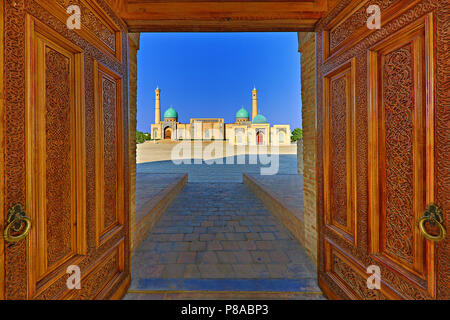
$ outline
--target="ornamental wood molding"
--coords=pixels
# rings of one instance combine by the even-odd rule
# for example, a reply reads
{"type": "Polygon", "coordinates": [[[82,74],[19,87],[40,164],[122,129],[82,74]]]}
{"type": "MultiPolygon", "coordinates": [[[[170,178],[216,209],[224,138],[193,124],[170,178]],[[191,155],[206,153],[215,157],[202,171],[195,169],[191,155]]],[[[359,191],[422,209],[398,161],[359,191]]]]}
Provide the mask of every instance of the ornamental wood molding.
{"type": "Polygon", "coordinates": [[[316,22],[328,12],[336,4],[337,0],[224,0],[218,1],[198,0],[194,1],[188,0],[107,0],[113,9],[126,23],[130,32],[149,32],[180,31],[192,32],[201,31],[223,32],[244,31],[313,31],[316,22]]]}

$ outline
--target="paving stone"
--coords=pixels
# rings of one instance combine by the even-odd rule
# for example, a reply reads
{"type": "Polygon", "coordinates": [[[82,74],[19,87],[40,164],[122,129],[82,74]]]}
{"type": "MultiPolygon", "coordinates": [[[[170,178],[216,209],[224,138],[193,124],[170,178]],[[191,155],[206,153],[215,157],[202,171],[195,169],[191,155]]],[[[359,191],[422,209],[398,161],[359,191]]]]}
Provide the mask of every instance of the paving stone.
{"type": "Polygon", "coordinates": [[[269,256],[267,252],[263,251],[251,251],[251,254],[253,258],[253,262],[258,263],[268,263],[271,261],[269,256]]]}
{"type": "Polygon", "coordinates": [[[225,233],[216,233],[215,236],[215,238],[213,239],[218,240],[226,240],[226,238],[225,233]]]}
{"type": "Polygon", "coordinates": [[[162,275],[163,278],[179,278],[184,276],[184,272],[185,266],[182,264],[169,264],[167,265],[166,265],[162,275]]]}
{"type": "Polygon", "coordinates": [[[196,252],[180,252],[178,256],[177,262],[180,263],[195,263],[196,256],[196,252]]]}
{"type": "Polygon", "coordinates": [[[185,234],[183,240],[186,241],[192,241],[199,240],[199,233],[194,233],[196,232],[189,234],[185,234]]]}
{"type": "Polygon", "coordinates": [[[199,270],[196,264],[187,264],[185,265],[184,274],[184,278],[192,278],[196,279],[201,278],[201,275],[199,270]]]}
{"type": "Polygon", "coordinates": [[[246,240],[246,237],[244,233],[226,233],[226,236],[228,240],[246,240]]]}
{"type": "Polygon", "coordinates": [[[272,262],[279,263],[284,263],[286,264],[290,262],[290,259],[287,254],[281,251],[270,251],[269,254],[270,257],[272,262]]]}
{"type": "Polygon", "coordinates": [[[260,238],[259,234],[255,232],[250,232],[252,233],[246,233],[246,238],[249,240],[260,240],[260,238]]]}
{"type": "Polygon", "coordinates": [[[220,241],[221,244],[224,250],[239,250],[239,242],[237,241],[220,241]]]}
{"type": "Polygon", "coordinates": [[[159,233],[151,232],[136,250],[132,259],[132,287],[138,279],[164,279],[176,281],[186,279],[253,279],[260,280],[315,279],[316,271],[303,248],[248,189],[245,185],[238,183],[189,183],[169,207],[155,227],[159,233]]]}
{"type": "Polygon", "coordinates": [[[210,241],[214,239],[214,234],[207,233],[205,234],[200,234],[200,241],[210,241]]]}
{"type": "Polygon", "coordinates": [[[235,263],[236,261],[236,259],[233,253],[234,252],[222,251],[217,251],[216,253],[218,258],[221,263],[235,263]]]}
{"type": "Polygon", "coordinates": [[[190,245],[190,250],[195,251],[204,251],[206,248],[206,243],[202,241],[192,241],[190,245]]]}
{"type": "Polygon", "coordinates": [[[219,260],[215,252],[213,251],[204,251],[206,252],[202,252],[198,253],[197,259],[197,263],[210,264],[216,264],[220,261],[219,260]]]}
{"type": "Polygon", "coordinates": [[[219,240],[215,240],[207,242],[207,250],[213,251],[222,250],[223,250],[223,247],[219,240]]]}
{"type": "Polygon", "coordinates": [[[260,240],[262,241],[255,241],[256,246],[258,250],[272,250],[274,249],[272,241],[266,241],[260,240]]]}
{"type": "Polygon", "coordinates": [[[256,275],[251,265],[252,264],[234,264],[232,265],[234,272],[238,278],[249,278],[256,277],[256,275]]]}
{"type": "Polygon", "coordinates": [[[286,276],[288,270],[287,269],[286,265],[282,264],[278,264],[272,263],[271,264],[267,264],[267,267],[271,277],[274,278],[282,278],[286,276]]]}
{"type": "Polygon", "coordinates": [[[252,257],[249,251],[236,251],[235,250],[234,255],[238,263],[248,264],[252,263],[252,257]]]}
{"type": "Polygon", "coordinates": [[[138,268],[133,269],[133,277],[138,278],[158,278],[162,277],[162,274],[165,267],[165,265],[143,265],[138,268]]]}
{"type": "Polygon", "coordinates": [[[247,240],[245,241],[238,241],[239,248],[243,250],[254,250],[258,249],[256,247],[255,241],[251,240],[247,240]]]}
{"type": "Polygon", "coordinates": [[[169,241],[183,241],[184,234],[180,233],[182,234],[171,234],[169,237],[169,241]]]}
{"type": "Polygon", "coordinates": [[[260,233],[260,236],[262,240],[275,240],[275,235],[273,233],[269,233],[264,232],[260,233]]]}

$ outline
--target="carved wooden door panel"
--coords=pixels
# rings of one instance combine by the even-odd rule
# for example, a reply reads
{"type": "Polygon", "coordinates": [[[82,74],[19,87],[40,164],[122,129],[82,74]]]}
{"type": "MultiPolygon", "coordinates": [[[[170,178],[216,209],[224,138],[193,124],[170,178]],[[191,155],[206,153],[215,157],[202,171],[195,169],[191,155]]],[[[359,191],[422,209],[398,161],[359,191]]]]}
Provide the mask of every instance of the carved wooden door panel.
{"type": "Polygon", "coordinates": [[[128,129],[127,106],[127,32],[124,24],[103,1],[67,0],[19,0],[0,2],[0,13],[2,17],[1,34],[1,106],[2,124],[0,128],[2,159],[0,163],[1,187],[0,226],[5,235],[0,241],[0,299],[93,299],[120,298],[126,290],[130,279],[128,225],[128,166],[126,158],[128,129]],[[66,12],[68,5],[76,5],[80,9],[81,29],[69,29],[66,23],[69,16],[66,12]],[[15,220],[11,218],[10,207],[16,211],[15,220]]]}
{"type": "Polygon", "coordinates": [[[319,259],[318,272],[320,286],[330,298],[371,299],[450,299],[449,240],[443,236],[448,226],[450,207],[450,196],[448,175],[450,154],[448,128],[450,109],[448,74],[450,60],[445,49],[449,43],[448,19],[449,1],[402,1],[398,0],[358,1],[342,0],[337,7],[318,23],[316,31],[317,57],[318,186],[319,259]],[[377,4],[381,10],[381,30],[367,28],[367,6],[377,4]],[[423,217],[428,205],[433,203],[440,207],[442,219],[439,223],[423,217]],[[370,289],[366,280],[378,266],[380,273],[380,288],[370,289]],[[439,241],[429,240],[429,236],[435,236],[439,241]],[[422,220],[424,233],[419,228],[422,220]],[[366,272],[371,265],[372,271],[366,272]]]}

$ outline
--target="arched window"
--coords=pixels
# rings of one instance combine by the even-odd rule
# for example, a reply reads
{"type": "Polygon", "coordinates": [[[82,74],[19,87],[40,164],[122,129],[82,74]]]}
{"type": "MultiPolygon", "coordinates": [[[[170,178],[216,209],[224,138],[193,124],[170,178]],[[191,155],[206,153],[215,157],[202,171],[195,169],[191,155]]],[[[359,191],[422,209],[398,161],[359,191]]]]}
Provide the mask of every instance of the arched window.
{"type": "Polygon", "coordinates": [[[284,132],[279,132],[279,141],[280,143],[284,143],[285,136],[284,132]]]}

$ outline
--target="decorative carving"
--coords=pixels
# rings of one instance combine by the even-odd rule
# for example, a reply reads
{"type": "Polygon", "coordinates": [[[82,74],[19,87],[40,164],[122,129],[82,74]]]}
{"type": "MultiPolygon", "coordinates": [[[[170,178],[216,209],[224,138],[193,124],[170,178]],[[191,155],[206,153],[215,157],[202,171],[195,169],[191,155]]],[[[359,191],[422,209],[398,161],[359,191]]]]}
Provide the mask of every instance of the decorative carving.
{"type": "Polygon", "coordinates": [[[344,226],[348,226],[347,215],[347,180],[346,157],[347,152],[346,139],[346,130],[348,125],[346,120],[347,112],[347,83],[345,75],[331,81],[330,102],[330,116],[331,152],[330,159],[331,171],[331,212],[335,221],[344,226]]]}
{"type": "MultiPolygon", "coordinates": [[[[5,157],[5,203],[1,205],[6,209],[16,203],[25,203],[25,180],[26,176],[25,163],[25,133],[24,129],[25,115],[25,55],[24,45],[25,41],[25,30],[23,21],[25,17],[24,6],[24,0],[16,0],[17,5],[13,7],[10,2],[4,2],[4,36],[4,62],[4,79],[5,117],[4,121],[5,157]]],[[[5,299],[25,299],[27,292],[27,272],[26,241],[22,241],[13,246],[5,249],[5,299]]]]}
{"type": "MultiPolygon", "coordinates": [[[[446,230],[450,230],[450,179],[447,178],[450,171],[450,138],[448,125],[450,122],[450,81],[450,54],[448,49],[450,46],[450,28],[449,24],[450,8],[450,0],[442,0],[437,5],[435,20],[435,34],[437,41],[435,49],[436,53],[435,73],[436,77],[435,84],[435,105],[436,109],[435,120],[435,171],[436,175],[435,186],[435,202],[441,207],[446,230]]],[[[450,236],[448,236],[436,245],[437,263],[437,297],[440,299],[450,299],[450,257],[449,253],[450,243],[450,236]]]]}
{"type": "MultiPolygon", "coordinates": [[[[447,126],[450,121],[450,85],[447,80],[450,76],[450,62],[449,53],[447,49],[450,43],[448,20],[450,13],[450,0],[423,0],[385,24],[381,29],[368,34],[346,50],[334,55],[324,64],[323,59],[323,31],[328,30],[327,25],[353,0],[341,0],[332,11],[316,24],[316,46],[317,76],[319,80],[332,70],[352,58],[356,56],[356,133],[357,193],[357,200],[358,242],[355,248],[339,237],[325,228],[323,217],[324,206],[323,199],[323,148],[317,148],[318,171],[317,175],[318,193],[318,227],[321,231],[319,235],[319,277],[330,289],[340,297],[346,298],[345,292],[326,274],[323,255],[324,249],[324,236],[328,237],[346,252],[364,265],[378,264],[368,253],[368,192],[368,174],[367,91],[367,50],[394,33],[407,26],[428,13],[433,12],[435,62],[435,98],[434,105],[436,109],[435,120],[435,203],[440,206],[445,214],[444,219],[447,230],[449,229],[450,209],[450,182],[446,177],[450,168],[450,144],[447,126]]],[[[448,255],[449,237],[436,244],[437,270],[437,299],[450,299],[450,260],[448,255]]],[[[420,286],[426,286],[426,283],[413,284],[406,281],[390,268],[384,268],[383,277],[392,289],[401,293],[405,298],[430,299],[429,294],[420,286]]],[[[323,99],[317,99],[317,142],[319,146],[323,144],[323,99]]],[[[323,85],[321,81],[317,81],[317,96],[321,96],[323,92],[323,85]]]]}
{"type": "Polygon", "coordinates": [[[394,3],[401,0],[378,0],[374,1],[369,1],[358,9],[343,22],[330,32],[330,50],[334,49],[346,39],[348,38],[356,31],[360,28],[365,26],[368,18],[367,9],[370,5],[378,5],[381,12],[390,6],[394,3]]]}
{"type": "Polygon", "coordinates": [[[110,281],[120,272],[119,259],[120,259],[118,255],[119,252],[116,248],[113,253],[109,257],[105,257],[101,263],[85,278],[83,280],[83,285],[80,290],[76,290],[75,294],[70,299],[81,300],[93,299],[99,292],[103,288],[104,284],[110,281]]]}
{"type": "MultiPolygon", "coordinates": [[[[12,7],[10,1],[3,2],[4,10],[4,69],[8,71],[4,75],[5,120],[4,124],[5,164],[5,200],[4,207],[8,208],[15,203],[26,203],[26,178],[27,172],[25,166],[25,91],[26,87],[25,76],[25,14],[31,15],[82,49],[84,56],[84,85],[85,89],[83,99],[85,103],[86,161],[86,200],[87,252],[78,263],[84,275],[102,255],[111,248],[121,239],[125,239],[123,255],[128,256],[128,230],[127,226],[103,243],[101,247],[97,248],[95,230],[92,226],[96,226],[95,199],[95,139],[93,67],[93,59],[97,60],[122,77],[123,84],[121,88],[122,106],[128,106],[128,100],[127,50],[122,50],[121,63],[82,37],[77,33],[69,30],[65,24],[33,0],[16,0],[17,5],[12,7]]],[[[27,242],[23,241],[9,248],[5,248],[5,299],[43,298],[47,299],[58,298],[67,288],[64,281],[58,279],[36,297],[27,296],[27,265],[27,242]]],[[[126,26],[113,12],[103,0],[96,0],[97,4],[108,14],[114,23],[121,28],[121,42],[122,48],[127,48],[128,42],[126,34],[126,26]]],[[[128,150],[128,118],[126,110],[123,111],[124,150],[128,150]]],[[[124,181],[124,202],[128,203],[128,179],[124,181]]],[[[124,225],[128,226],[128,206],[125,206],[124,219],[124,225]]],[[[125,258],[123,272],[129,274],[129,261],[125,258]]],[[[128,157],[124,157],[124,175],[128,172],[128,157]]],[[[90,287],[98,284],[91,282],[84,284],[86,290],[90,287]]],[[[123,282],[119,281],[110,289],[112,291],[123,282]]],[[[106,278],[100,278],[101,285],[105,285],[106,278]]],[[[65,275],[65,270],[59,270],[65,275]]]]}
{"type": "Polygon", "coordinates": [[[71,116],[71,90],[72,86],[70,61],[67,57],[51,48],[46,47],[46,128],[46,198],[47,250],[48,268],[58,262],[71,252],[73,232],[72,233],[73,215],[71,203],[72,193],[72,145],[72,127],[73,120],[71,116]]]}
{"type": "Polygon", "coordinates": [[[368,289],[367,284],[367,279],[363,277],[355,270],[346,263],[336,255],[332,255],[332,268],[333,272],[353,290],[355,291],[358,296],[362,299],[367,300],[382,300],[387,299],[380,290],[374,290],[368,289]]]}
{"type": "Polygon", "coordinates": [[[384,238],[386,249],[390,254],[411,264],[413,263],[413,229],[414,213],[413,196],[414,192],[413,185],[413,119],[414,103],[413,99],[414,91],[412,44],[410,43],[385,56],[383,68],[383,88],[385,119],[383,120],[385,125],[385,171],[386,179],[385,183],[386,197],[385,203],[386,207],[384,224],[385,232],[384,238]]]}
{"type": "Polygon", "coordinates": [[[104,43],[112,50],[115,51],[116,47],[116,42],[115,44],[116,37],[115,32],[106,26],[104,22],[99,19],[81,0],[57,0],[55,1],[65,9],[71,5],[79,5],[81,13],[80,19],[83,26],[88,29],[92,32],[104,43]]]}
{"type": "Polygon", "coordinates": [[[104,150],[104,226],[102,227],[106,228],[117,221],[117,216],[116,212],[117,208],[117,178],[116,174],[117,170],[117,164],[116,129],[117,125],[116,120],[116,82],[104,77],[102,79],[103,105],[103,128],[104,150]]]}

